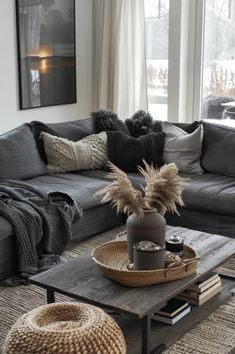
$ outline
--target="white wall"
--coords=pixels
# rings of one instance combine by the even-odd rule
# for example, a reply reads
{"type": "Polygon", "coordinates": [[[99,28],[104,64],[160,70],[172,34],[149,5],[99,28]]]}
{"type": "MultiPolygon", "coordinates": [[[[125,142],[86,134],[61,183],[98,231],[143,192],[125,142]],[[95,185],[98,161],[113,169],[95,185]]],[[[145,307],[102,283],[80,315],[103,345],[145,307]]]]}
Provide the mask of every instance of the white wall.
{"type": "Polygon", "coordinates": [[[23,123],[33,120],[40,120],[46,122],[50,122],[65,121],[87,116],[92,109],[92,4],[93,0],[76,0],[76,35],[77,57],[77,91],[78,103],[45,108],[42,108],[19,111],[18,78],[17,55],[16,32],[15,7],[15,0],[1,0],[0,3],[0,133],[7,131],[23,123]]]}

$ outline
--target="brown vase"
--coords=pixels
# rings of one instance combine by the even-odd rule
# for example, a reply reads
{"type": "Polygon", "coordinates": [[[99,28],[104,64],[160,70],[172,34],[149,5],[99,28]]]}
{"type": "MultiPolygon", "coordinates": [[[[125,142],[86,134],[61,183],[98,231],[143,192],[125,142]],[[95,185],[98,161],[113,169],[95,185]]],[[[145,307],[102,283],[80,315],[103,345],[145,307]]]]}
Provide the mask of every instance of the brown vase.
{"type": "Polygon", "coordinates": [[[133,247],[135,243],[146,240],[147,241],[151,241],[160,244],[163,248],[165,244],[165,235],[166,223],[165,218],[158,213],[156,209],[145,209],[143,218],[138,218],[136,214],[131,214],[127,219],[126,225],[127,235],[128,254],[131,263],[133,263],[133,247]]]}

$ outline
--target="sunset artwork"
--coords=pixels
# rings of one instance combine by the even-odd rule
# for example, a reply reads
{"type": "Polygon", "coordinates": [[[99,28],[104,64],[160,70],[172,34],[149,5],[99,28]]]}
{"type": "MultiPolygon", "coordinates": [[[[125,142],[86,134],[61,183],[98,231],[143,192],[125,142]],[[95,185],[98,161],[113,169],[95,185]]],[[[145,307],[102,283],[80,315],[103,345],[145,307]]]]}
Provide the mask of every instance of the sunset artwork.
{"type": "Polygon", "coordinates": [[[16,0],[17,16],[18,49],[19,65],[20,103],[20,109],[25,109],[72,103],[76,103],[76,72],[75,49],[75,0],[16,0]]]}

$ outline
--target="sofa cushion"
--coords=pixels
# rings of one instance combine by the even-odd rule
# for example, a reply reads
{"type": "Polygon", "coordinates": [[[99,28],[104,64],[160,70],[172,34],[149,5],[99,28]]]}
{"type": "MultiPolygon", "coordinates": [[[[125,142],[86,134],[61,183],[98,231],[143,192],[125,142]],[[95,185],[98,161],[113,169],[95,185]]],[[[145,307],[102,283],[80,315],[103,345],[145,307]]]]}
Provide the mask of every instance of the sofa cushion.
{"type": "Polygon", "coordinates": [[[49,193],[57,191],[61,192],[66,193],[80,203],[83,210],[89,209],[94,207],[100,204],[101,197],[95,196],[94,195],[97,191],[103,188],[107,185],[107,181],[96,179],[98,178],[91,178],[74,173],[63,173],[59,174],[53,174],[37,177],[29,180],[26,182],[42,189],[49,193]]]}
{"type": "MultiPolygon", "coordinates": [[[[101,170],[95,171],[89,170],[85,170],[83,171],[79,171],[79,174],[82,175],[92,178],[97,178],[108,182],[109,184],[113,180],[108,177],[108,172],[101,170]]],[[[139,173],[127,173],[127,175],[131,182],[134,187],[139,190],[142,190],[141,186],[143,186],[145,185],[145,181],[143,176],[139,173]]]]}
{"type": "Polygon", "coordinates": [[[34,138],[31,131],[29,126],[26,124],[15,129],[0,136],[0,179],[25,179],[30,178],[48,173],[47,169],[44,163],[41,159],[37,150],[34,138]]]}
{"type": "Polygon", "coordinates": [[[185,203],[185,208],[188,209],[197,210],[203,212],[203,211],[222,215],[235,216],[235,178],[218,175],[210,174],[206,173],[202,175],[181,174],[182,178],[183,177],[189,178],[188,182],[185,187],[183,193],[183,199],[185,203]]]}
{"type": "Polygon", "coordinates": [[[138,171],[138,166],[143,164],[143,158],[146,162],[151,163],[155,166],[159,167],[163,165],[164,163],[162,156],[164,141],[165,134],[163,132],[151,133],[135,138],[127,135],[121,132],[117,132],[107,131],[107,138],[108,156],[109,160],[117,166],[124,171],[129,172],[134,172],[138,171]]]}
{"type": "Polygon", "coordinates": [[[87,209],[84,211],[82,219],[77,221],[78,222],[73,223],[72,228],[73,235],[72,236],[72,242],[81,241],[89,237],[97,234],[106,230],[111,229],[118,225],[122,225],[123,216],[120,214],[117,215],[116,210],[112,208],[107,204],[100,204],[95,207],[87,209]]]}
{"type": "Polygon", "coordinates": [[[235,145],[235,128],[203,122],[204,132],[203,146],[202,153],[201,164],[204,170],[211,173],[216,174],[235,177],[235,165],[234,161],[235,145]]]}
{"type": "Polygon", "coordinates": [[[90,178],[95,178],[108,181],[111,181],[110,177],[109,179],[108,176],[109,172],[105,170],[83,170],[76,172],[80,175],[86,176],[90,178]]]}
{"type": "Polygon", "coordinates": [[[100,169],[106,165],[107,161],[107,135],[104,131],[98,134],[93,134],[86,137],[76,142],[66,139],[59,137],[54,136],[47,133],[42,132],[41,137],[43,138],[45,150],[47,157],[48,163],[47,167],[49,172],[56,173],[74,171],[88,169],[94,170],[96,169],[100,169]]]}
{"type": "Polygon", "coordinates": [[[43,141],[39,138],[41,133],[41,132],[45,132],[55,136],[57,136],[68,139],[73,141],[77,141],[91,134],[95,133],[93,126],[93,118],[86,118],[84,119],[80,119],[73,121],[58,123],[50,123],[46,124],[38,121],[34,121],[30,123],[31,127],[36,143],[39,153],[43,161],[47,162],[47,160],[44,148],[43,141]]]}
{"type": "MultiPolygon", "coordinates": [[[[183,194],[183,199],[185,203],[185,209],[197,210],[217,214],[235,216],[235,178],[228,177],[210,174],[205,174],[201,175],[180,173],[181,176],[187,179],[183,194]]],[[[134,187],[141,190],[141,186],[145,186],[145,181],[142,175],[138,173],[127,173],[128,176],[134,187]]],[[[103,171],[81,171],[79,174],[92,178],[96,178],[96,176],[108,182],[112,182],[107,177],[107,173],[103,171]]]]}
{"type": "Polygon", "coordinates": [[[168,212],[165,216],[166,221],[168,225],[184,227],[192,230],[196,230],[209,233],[214,234],[235,238],[235,219],[233,216],[221,215],[216,214],[203,211],[197,211],[189,209],[183,208],[178,209],[180,215],[174,214],[168,212]]]}
{"type": "Polygon", "coordinates": [[[179,169],[180,172],[186,173],[199,174],[204,173],[200,165],[200,160],[202,148],[203,136],[203,130],[200,125],[193,133],[188,133],[172,124],[165,121],[163,125],[163,130],[166,134],[163,154],[163,158],[166,163],[175,163],[179,169]]]}

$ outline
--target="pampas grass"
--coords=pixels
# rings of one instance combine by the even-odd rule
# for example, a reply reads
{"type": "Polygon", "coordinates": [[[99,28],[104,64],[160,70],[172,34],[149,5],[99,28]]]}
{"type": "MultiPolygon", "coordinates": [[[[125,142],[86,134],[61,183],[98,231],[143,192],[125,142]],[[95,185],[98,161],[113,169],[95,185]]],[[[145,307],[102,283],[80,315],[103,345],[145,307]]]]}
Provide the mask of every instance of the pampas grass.
{"type": "Polygon", "coordinates": [[[124,213],[128,215],[134,213],[139,217],[143,217],[143,209],[149,208],[140,191],[136,190],[132,185],[125,172],[120,169],[110,162],[109,161],[108,165],[111,171],[111,173],[107,176],[113,180],[113,182],[105,187],[105,188],[97,192],[96,195],[104,195],[101,201],[103,203],[110,202],[113,207],[116,207],[118,213],[124,213]]]}
{"type": "Polygon", "coordinates": [[[185,182],[183,178],[178,175],[178,169],[174,163],[166,164],[159,169],[154,168],[153,165],[149,165],[143,160],[144,165],[144,169],[141,167],[138,168],[140,173],[144,176],[146,182],[146,186],[144,189],[145,199],[148,205],[153,208],[157,209],[160,214],[164,215],[167,210],[173,213],[179,214],[177,210],[177,205],[184,206],[184,203],[182,198],[182,194],[185,182]]]}
{"type": "Polygon", "coordinates": [[[138,167],[140,173],[144,176],[146,183],[146,187],[142,189],[142,193],[133,187],[125,172],[121,170],[116,166],[110,162],[108,164],[111,171],[108,176],[109,178],[113,179],[112,183],[108,185],[103,189],[96,193],[96,195],[103,195],[101,202],[102,203],[110,202],[112,206],[116,208],[118,213],[124,213],[128,215],[134,213],[140,218],[142,218],[144,214],[143,210],[154,208],[163,216],[167,210],[173,213],[178,213],[177,209],[177,205],[184,206],[182,195],[185,180],[178,175],[178,169],[174,163],[167,164],[158,169],[157,169],[143,161],[144,165],[144,168],[138,167]]]}

